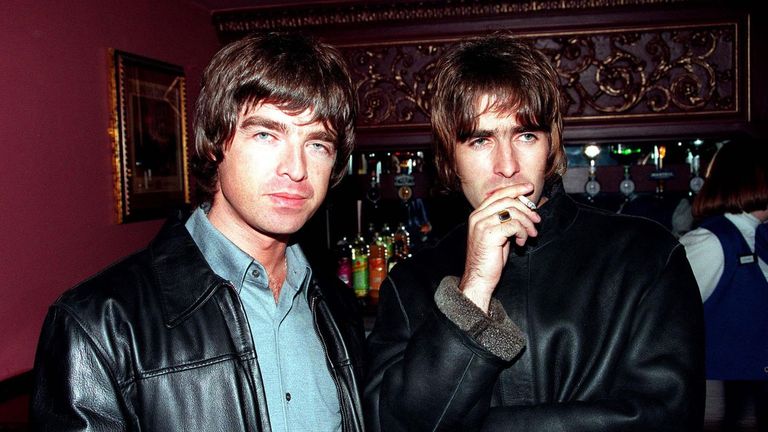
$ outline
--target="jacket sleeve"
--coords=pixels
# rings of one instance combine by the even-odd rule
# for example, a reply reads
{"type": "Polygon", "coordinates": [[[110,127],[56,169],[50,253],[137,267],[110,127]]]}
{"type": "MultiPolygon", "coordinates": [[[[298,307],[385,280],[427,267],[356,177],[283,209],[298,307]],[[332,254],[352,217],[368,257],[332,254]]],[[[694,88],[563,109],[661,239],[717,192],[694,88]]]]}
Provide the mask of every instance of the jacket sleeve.
{"type": "Polygon", "coordinates": [[[44,323],[37,349],[34,370],[34,385],[31,397],[30,420],[33,431],[122,431],[127,429],[121,404],[121,398],[116,382],[95,342],[84,330],[76,318],[60,305],[54,305],[49,311],[44,323]]]}
{"type": "Polygon", "coordinates": [[[367,341],[368,373],[365,392],[366,418],[369,430],[386,432],[428,430],[471,430],[479,428],[488,410],[494,384],[500,372],[508,363],[490,352],[437,309],[428,286],[416,286],[418,278],[406,273],[410,267],[401,265],[381,286],[378,317],[374,328],[367,341]]]}
{"type": "Polygon", "coordinates": [[[529,431],[689,431],[702,430],[705,391],[703,311],[696,284],[682,247],[678,246],[672,252],[663,271],[641,299],[631,324],[630,338],[625,350],[624,363],[617,365],[619,369],[610,391],[603,400],[595,400],[493,408],[489,412],[482,430],[529,431]]]}

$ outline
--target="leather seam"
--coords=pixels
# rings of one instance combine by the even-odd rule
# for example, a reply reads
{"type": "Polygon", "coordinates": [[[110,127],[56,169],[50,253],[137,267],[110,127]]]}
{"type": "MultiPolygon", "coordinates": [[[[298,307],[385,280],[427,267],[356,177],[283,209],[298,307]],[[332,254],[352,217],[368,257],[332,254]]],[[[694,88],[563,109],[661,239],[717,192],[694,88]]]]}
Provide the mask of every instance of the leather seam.
{"type": "MultiPolygon", "coordinates": [[[[108,361],[111,357],[107,355],[107,351],[99,344],[97,339],[92,336],[78,315],[67,305],[63,303],[58,303],[54,306],[65,312],[70,317],[73,319],[79,329],[93,347],[97,355],[104,364],[105,367],[109,372],[110,377],[113,383],[117,385],[117,388],[122,390],[123,384],[117,378],[117,376],[114,371],[115,370],[113,361],[108,361]]],[[[130,377],[129,381],[134,379],[130,377]]]]}
{"type": "Polygon", "coordinates": [[[476,356],[474,352],[468,361],[466,366],[455,388],[446,404],[443,410],[432,429],[433,432],[438,429],[446,414],[461,386],[466,377],[470,367],[476,356]]]}
{"type": "Polygon", "coordinates": [[[228,354],[196,362],[163,368],[147,372],[140,373],[137,377],[125,383],[126,384],[132,381],[136,381],[184,371],[212,365],[238,359],[240,356],[236,354],[228,354]]]}
{"type": "Polygon", "coordinates": [[[401,298],[399,292],[399,290],[395,282],[391,277],[387,276],[387,278],[390,282],[392,286],[392,290],[396,297],[398,306],[404,318],[409,333],[411,333],[411,326],[408,314],[406,312],[401,298]]]}

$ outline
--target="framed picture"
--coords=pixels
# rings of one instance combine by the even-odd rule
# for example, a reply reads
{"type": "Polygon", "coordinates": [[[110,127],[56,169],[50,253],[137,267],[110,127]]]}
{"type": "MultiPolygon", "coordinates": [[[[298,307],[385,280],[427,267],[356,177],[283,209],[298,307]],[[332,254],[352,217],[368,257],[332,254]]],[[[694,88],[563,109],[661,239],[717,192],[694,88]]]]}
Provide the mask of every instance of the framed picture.
{"type": "Polygon", "coordinates": [[[189,203],[185,99],[185,76],[181,67],[116,50],[110,50],[110,82],[111,120],[110,134],[113,142],[114,158],[116,207],[118,224],[165,217],[171,210],[189,203]]]}

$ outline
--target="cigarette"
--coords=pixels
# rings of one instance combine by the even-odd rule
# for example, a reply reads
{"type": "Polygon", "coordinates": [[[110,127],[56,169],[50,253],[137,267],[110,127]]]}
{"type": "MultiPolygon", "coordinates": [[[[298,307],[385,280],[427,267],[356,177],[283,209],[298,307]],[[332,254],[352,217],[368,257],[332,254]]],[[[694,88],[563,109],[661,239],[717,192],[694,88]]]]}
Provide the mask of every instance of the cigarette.
{"type": "Polygon", "coordinates": [[[527,207],[532,210],[537,210],[537,208],[536,204],[531,201],[531,200],[524,196],[521,195],[517,197],[520,202],[521,202],[527,207]]]}

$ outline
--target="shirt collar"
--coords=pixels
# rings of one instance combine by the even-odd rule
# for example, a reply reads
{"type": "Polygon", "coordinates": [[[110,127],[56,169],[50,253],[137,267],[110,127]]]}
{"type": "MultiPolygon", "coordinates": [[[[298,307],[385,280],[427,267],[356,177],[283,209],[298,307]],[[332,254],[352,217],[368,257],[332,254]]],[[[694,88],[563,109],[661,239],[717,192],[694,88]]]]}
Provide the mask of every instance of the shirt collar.
{"type": "Polygon", "coordinates": [[[303,252],[298,244],[292,244],[288,246],[286,253],[287,265],[287,273],[286,280],[288,288],[295,291],[302,291],[304,296],[306,297],[307,290],[305,289],[312,277],[312,271],[307,259],[303,252]]]}
{"type": "Polygon", "coordinates": [[[754,231],[761,222],[758,218],[751,214],[746,212],[740,213],[727,213],[723,215],[741,230],[744,231],[754,231]]]}
{"type": "MultiPolygon", "coordinates": [[[[252,264],[257,267],[262,274],[266,274],[262,264],[240,249],[217,229],[209,220],[203,208],[199,207],[192,213],[185,225],[190,234],[214,272],[234,285],[239,293],[242,289],[247,272],[252,264]]],[[[288,287],[292,294],[304,290],[312,275],[311,269],[305,256],[298,244],[290,244],[286,251],[286,257],[287,273],[284,288],[288,287]]]]}

